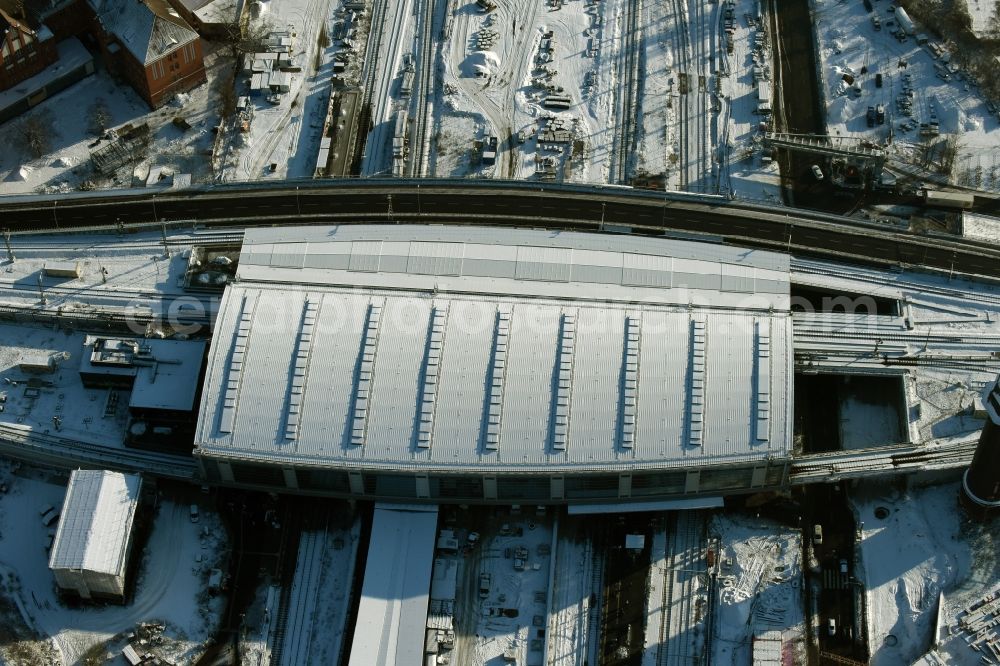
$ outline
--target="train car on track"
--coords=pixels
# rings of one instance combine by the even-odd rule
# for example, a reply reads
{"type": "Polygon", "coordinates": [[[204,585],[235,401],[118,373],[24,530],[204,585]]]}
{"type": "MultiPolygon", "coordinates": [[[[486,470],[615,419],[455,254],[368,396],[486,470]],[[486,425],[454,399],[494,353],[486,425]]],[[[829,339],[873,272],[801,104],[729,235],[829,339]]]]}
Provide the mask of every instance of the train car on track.
{"type": "Polygon", "coordinates": [[[937,208],[947,208],[968,210],[972,208],[974,204],[974,196],[970,193],[944,191],[929,189],[923,189],[923,200],[925,205],[937,208]]]}

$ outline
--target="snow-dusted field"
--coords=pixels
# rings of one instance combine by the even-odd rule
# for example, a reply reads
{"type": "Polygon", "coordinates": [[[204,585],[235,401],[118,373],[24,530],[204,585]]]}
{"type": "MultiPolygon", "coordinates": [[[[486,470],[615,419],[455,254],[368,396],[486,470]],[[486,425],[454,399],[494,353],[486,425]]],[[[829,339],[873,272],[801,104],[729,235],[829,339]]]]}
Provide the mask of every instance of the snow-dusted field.
{"type": "MultiPolygon", "coordinates": [[[[1000,562],[997,557],[998,540],[997,521],[985,524],[971,522],[963,516],[958,504],[960,481],[900,491],[894,484],[865,485],[851,497],[858,524],[863,524],[860,546],[860,575],[866,587],[869,637],[873,666],[885,666],[914,663],[932,644],[936,631],[934,623],[940,596],[943,592],[942,624],[956,626],[956,617],[963,608],[994,589],[1000,579],[1000,562]],[[888,517],[880,519],[874,513],[877,508],[888,509],[888,517]]],[[[938,633],[944,644],[940,651],[919,663],[969,665],[979,664],[982,654],[971,649],[959,635],[946,630],[938,633]]]]}
{"type": "MultiPolygon", "coordinates": [[[[138,622],[163,622],[166,626],[163,643],[152,650],[178,664],[194,662],[218,624],[223,598],[210,596],[204,591],[209,569],[220,566],[227,548],[225,532],[217,515],[203,505],[199,524],[190,523],[188,503],[161,498],[137,573],[134,597],[125,605],[65,606],[57,597],[55,583],[49,571],[45,546],[49,529],[42,525],[38,511],[45,505],[61,506],[65,492],[65,477],[0,461],[0,475],[8,485],[8,492],[0,497],[0,569],[3,573],[2,595],[20,609],[23,621],[44,638],[33,646],[39,655],[48,637],[57,657],[55,663],[73,664],[88,651],[108,641],[107,651],[121,651],[126,633],[133,630],[138,622]]],[[[0,658],[12,656],[4,652],[17,646],[0,645],[0,658]]]]}
{"type": "MultiPolygon", "coordinates": [[[[936,141],[948,135],[958,136],[958,154],[953,175],[953,183],[1000,192],[1000,123],[996,114],[989,111],[976,86],[960,72],[947,69],[944,55],[936,57],[929,44],[920,46],[912,36],[901,42],[892,35],[894,14],[887,11],[891,3],[875,0],[871,15],[861,2],[837,2],[833,0],[815,0],[815,20],[820,41],[818,52],[821,60],[823,93],[826,103],[828,132],[833,135],[865,138],[880,142],[893,137],[889,150],[890,164],[911,171],[924,157],[923,143],[929,138],[936,141]],[[868,128],[866,118],[867,107],[884,105],[886,124],[868,128]],[[938,122],[941,137],[921,137],[919,124],[938,122]],[[912,108],[912,120],[897,104],[897,100],[908,98],[912,108]],[[873,15],[878,16],[883,29],[876,31],[872,19],[873,15]],[[859,86],[860,94],[845,79],[845,74],[859,86]],[[877,74],[882,75],[882,88],[876,85],[877,74]]],[[[917,24],[917,33],[927,29],[917,24]]],[[[914,173],[928,175],[921,168],[914,173]]]]}

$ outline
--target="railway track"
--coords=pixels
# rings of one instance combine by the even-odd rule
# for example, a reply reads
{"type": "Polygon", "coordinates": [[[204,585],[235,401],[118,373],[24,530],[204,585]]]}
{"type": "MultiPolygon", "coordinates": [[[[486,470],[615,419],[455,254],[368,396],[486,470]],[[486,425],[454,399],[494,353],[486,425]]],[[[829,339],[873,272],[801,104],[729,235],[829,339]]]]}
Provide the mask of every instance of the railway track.
{"type": "Polygon", "coordinates": [[[415,113],[408,166],[408,173],[412,176],[421,177],[425,175],[425,163],[427,156],[427,132],[429,122],[433,115],[430,111],[434,97],[434,63],[435,45],[433,34],[435,0],[416,0],[420,7],[419,25],[420,33],[420,56],[417,71],[417,85],[413,94],[415,113]]]}
{"type": "MultiPolygon", "coordinates": [[[[367,118],[372,125],[377,119],[376,110],[373,105],[373,101],[376,91],[380,88],[377,84],[379,79],[379,67],[380,63],[379,54],[387,7],[391,0],[372,0],[368,35],[364,55],[364,63],[361,80],[361,109],[368,111],[360,113],[362,120],[367,118]]],[[[368,162],[369,148],[368,143],[371,138],[371,133],[368,127],[359,127],[359,134],[364,140],[362,165],[368,162]]]]}
{"type": "Polygon", "coordinates": [[[635,132],[637,123],[640,52],[642,45],[641,31],[638,26],[641,14],[641,0],[628,0],[625,16],[624,81],[621,109],[619,120],[615,125],[615,135],[614,140],[617,147],[615,165],[614,183],[628,184],[630,177],[629,167],[635,143],[635,132]]]}
{"type": "Polygon", "coordinates": [[[196,464],[190,456],[177,456],[130,448],[113,448],[35,431],[0,422],[0,452],[11,457],[37,463],[45,463],[64,468],[74,468],[81,465],[131,472],[153,473],[168,477],[190,480],[195,476],[196,464]]]}
{"type": "Polygon", "coordinates": [[[657,666],[687,666],[704,663],[704,652],[698,648],[700,644],[694,627],[699,623],[698,588],[704,569],[702,557],[704,518],[699,511],[681,511],[674,514],[668,534],[668,554],[667,616],[665,624],[667,634],[661,636],[661,649],[658,654],[657,666]]]}
{"type": "Polygon", "coordinates": [[[685,0],[673,0],[675,16],[675,33],[679,38],[674,41],[675,47],[678,93],[678,116],[679,138],[678,144],[680,173],[679,178],[679,190],[688,190],[690,182],[689,166],[690,160],[690,143],[689,128],[690,118],[689,99],[691,83],[690,34],[686,11],[684,5],[685,0]]]}
{"type": "Polygon", "coordinates": [[[284,641],[280,644],[276,643],[276,651],[281,650],[280,654],[271,660],[278,666],[296,666],[309,663],[312,625],[313,619],[310,615],[315,608],[315,596],[318,592],[323,566],[322,551],[326,536],[325,532],[312,530],[301,533],[297,568],[293,576],[293,588],[289,595],[290,607],[284,629],[284,641]]]}

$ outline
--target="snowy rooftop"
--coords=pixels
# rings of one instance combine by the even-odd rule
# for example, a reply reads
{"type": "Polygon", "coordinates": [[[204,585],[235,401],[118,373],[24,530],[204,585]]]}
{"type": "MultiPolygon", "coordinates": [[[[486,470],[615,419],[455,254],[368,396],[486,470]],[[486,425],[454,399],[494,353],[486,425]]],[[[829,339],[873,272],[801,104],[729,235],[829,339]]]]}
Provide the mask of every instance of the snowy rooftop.
{"type": "Polygon", "coordinates": [[[129,51],[144,65],[152,63],[171,51],[192,41],[197,40],[198,36],[165,0],[138,0],[126,2],[120,2],[108,0],[89,0],[106,31],[116,36],[129,51]]]}
{"type": "Polygon", "coordinates": [[[189,411],[193,409],[201,365],[204,357],[205,342],[151,339],[117,338],[110,336],[86,336],[80,360],[80,372],[92,375],[113,375],[135,377],[129,405],[135,409],[147,409],[189,411]],[[116,357],[110,361],[101,361],[111,353],[116,357]]]}
{"type": "Polygon", "coordinates": [[[127,565],[127,548],[138,502],[141,480],[139,476],[99,470],[75,470],[71,475],[49,563],[50,568],[80,570],[122,575],[127,565]]]}
{"type": "Polygon", "coordinates": [[[53,64],[34,76],[19,82],[14,86],[0,92],[0,109],[4,109],[11,105],[16,103],[27,95],[41,89],[52,82],[93,59],[80,40],[75,37],[71,37],[57,43],[58,60],[53,64]]]}
{"type": "Polygon", "coordinates": [[[566,466],[616,467],[684,465],[783,457],[789,452],[792,337],[788,306],[788,263],[782,255],[698,243],[570,233],[397,226],[248,230],[238,276],[224,297],[211,350],[196,442],[203,456],[321,465],[428,469],[464,466],[502,470],[566,466]]]}
{"type": "Polygon", "coordinates": [[[391,666],[395,664],[416,664],[422,661],[434,546],[438,514],[436,508],[376,503],[361,599],[359,604],[349,662],[350,666],[391,666]]]}

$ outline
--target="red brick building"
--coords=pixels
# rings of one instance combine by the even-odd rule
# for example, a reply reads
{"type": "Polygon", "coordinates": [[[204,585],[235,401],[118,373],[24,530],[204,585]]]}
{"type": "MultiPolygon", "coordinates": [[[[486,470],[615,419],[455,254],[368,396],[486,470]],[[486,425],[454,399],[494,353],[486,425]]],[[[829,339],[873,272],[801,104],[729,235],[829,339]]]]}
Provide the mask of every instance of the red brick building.
{"type": "Polygon", "coordinates": [[[127,80],[140,95],[154,108],[161,106],[177,93],[186,91],[206,82],[206,78],[201,41],[198,35],[165,0],[87,0],[95,15],[95,32],[107,66],[127,80]]]}
{"type": "Polygon", "coordinates": [[[0,90],[5,90],[39,73],[57,60],[56,41],[51,31],[43,25],[37,24],[33,25],[27,13],[23,9],[17,13],[9,11],[8,3],[1,3],[0,8],[0,90]]]}

